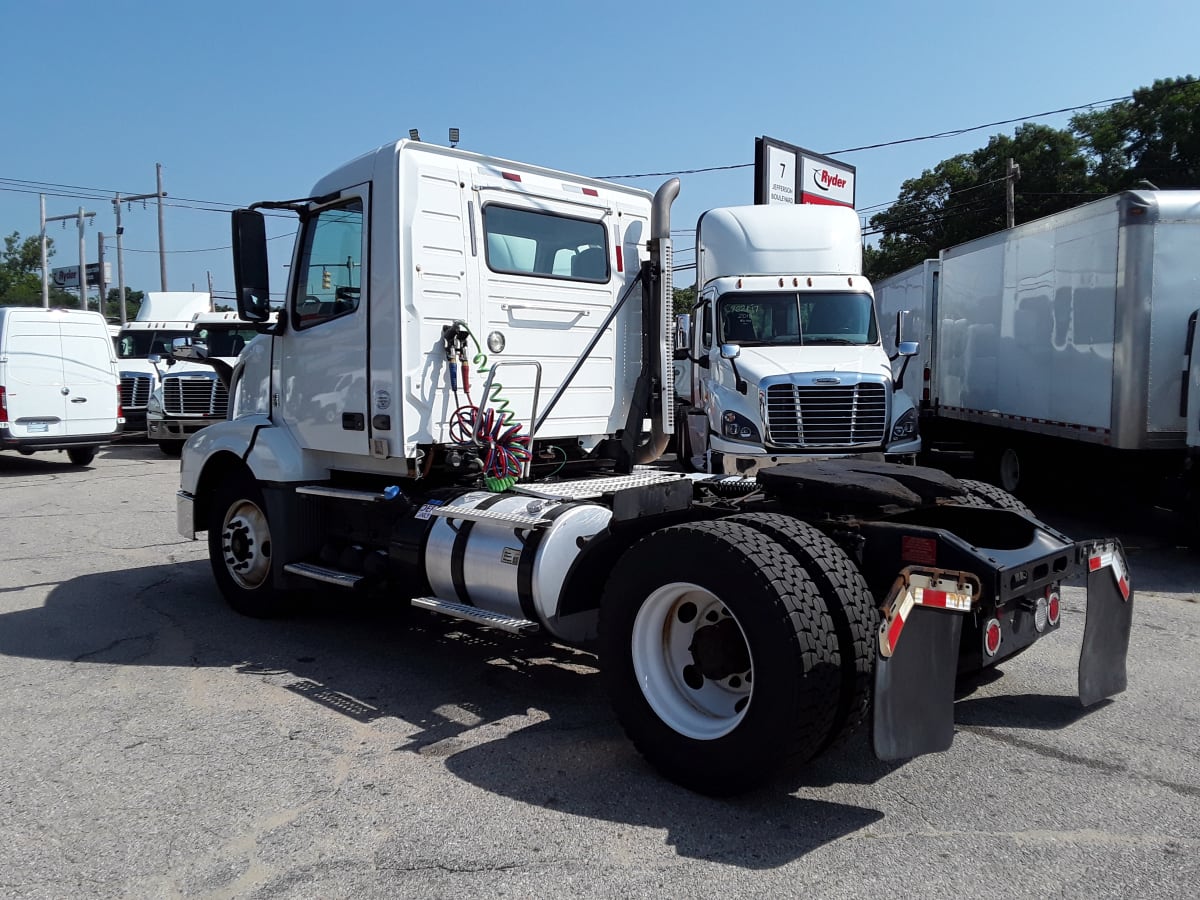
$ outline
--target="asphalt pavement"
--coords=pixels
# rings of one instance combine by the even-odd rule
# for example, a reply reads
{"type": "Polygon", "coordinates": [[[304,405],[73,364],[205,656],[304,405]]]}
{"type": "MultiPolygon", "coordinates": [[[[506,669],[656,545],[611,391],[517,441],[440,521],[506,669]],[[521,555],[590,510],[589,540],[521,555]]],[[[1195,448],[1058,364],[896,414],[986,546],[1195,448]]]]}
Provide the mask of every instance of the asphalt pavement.
{"type": "Polygon", "coordinates": [[[622,733],[600,688],[595,659],[586,653],[479,629],[423,613],[362,607],[334,590],[313,597],[287,621],[243,619],[224,606],[210,574],[205,544],[176,535],[174,501],[179,465],[149,444],[126,441],[103,449],[90,469],[75,468],[61,455],[0,454],[0,896],[21,897],[802,897],[1196,897],[1200,881],[1200,556],[1176,545],[1173,521],[1161,511],[1086,495],[1031,498],[1035,512],[1078,537],[1118,534],[1127,546],[1136,596],[1127,692],[1087,711],[1074,699],[1085,595],[1078,585],[1064,590],[1063,628],[990,676],[961,686],[951,751],[903,763],[880,763],[862,737],[753,793],[725,801],[698,796],[664,781],[642,761],[622,733]]]}

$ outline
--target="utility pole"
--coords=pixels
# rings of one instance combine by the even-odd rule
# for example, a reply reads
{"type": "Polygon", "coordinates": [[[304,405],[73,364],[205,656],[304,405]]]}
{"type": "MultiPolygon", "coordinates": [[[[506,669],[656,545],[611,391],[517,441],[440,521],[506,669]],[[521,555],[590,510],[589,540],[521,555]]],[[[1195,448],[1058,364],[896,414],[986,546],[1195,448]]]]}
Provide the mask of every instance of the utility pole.
{"type": "Polygon", "coordinates": [[[47,239],[46,232],[46,218],[45,195],[40,193],[40,224],[41,286],[43,308],[49,308],[48,297],[47,239]]]}
{"type": "Polygon", "coordinates": [[[1010,157],[1007,161],[1006,182],[1006,227],[1012,229],[1015,225],[1015,183],[1020,177],[1020,167],[1010,157]]]}
{"type": "MultiPolygon", "coordinates": [[[[59,221],[77,219],[79,236],[79,253],[78,272],[81,306],[84,311],[88,309],[86,269],[85,219],[92,218],[97,214],[93,212],[88,212],[81,206],[75,214],[44,218],[46,222],[59,221]]],[[[46,304],[48,307],[48,288],[44,288],[44,294],[47,298],[46,304]]]]}
{"type": "Polygon", "coordinates": [[[206,271],[209,297],[209,312],[214,311],[215,310],[213,295],[214,291],[212,274],[210,270],[206,271]]]}
{"type": "Polygon", "coordinates": [[[98,277],[99,295],[98,308],[101,315],[104,315],[104,306],[106,298],[107,286],[105,272],[104,233],[98,233],[98,277]]]}
{"type": "Polygon", "coordinates": [[[160,261],[161,289],[164,292],[168,291],[164,236],[163,199],[165,195],[162,184],[162,163],[156,163],[157,189],[158,223],[159,251],[160,261]]]}
{"type": "Polygon", "coordinates": [[[127,323],[126,301],[126,290],[123,266],[123,227],[121,221],[121,203],[128,203],[155,198],[159,199],[160,264],[162,276],[163,291],[166,291],[165,256],[162,251],[162,238],[163,232],[161,199],[167,195],[161,191],[161,171],[159,177],[159,192],[127,196],[123,196],[118,192],[112,202],[115,210],[117,233],[117,254],[120,321],[123,326],[127,323]]]}

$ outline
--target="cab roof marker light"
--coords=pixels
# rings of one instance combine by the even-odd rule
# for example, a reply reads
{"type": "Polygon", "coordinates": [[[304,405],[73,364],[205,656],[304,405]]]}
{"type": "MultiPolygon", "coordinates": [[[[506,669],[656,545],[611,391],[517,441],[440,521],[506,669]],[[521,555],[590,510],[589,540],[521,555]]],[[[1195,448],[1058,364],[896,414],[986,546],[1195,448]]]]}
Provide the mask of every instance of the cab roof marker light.
{"type": "Polygon", "coordinates": [[[594,188],[583,187],[578,185],[564,183],[562,186],[563,191],[582,194],[587,196],[598,197],[599,195],[598,190],[594,188]]]}
{"type": "Polygon", "coordinates": [[[519,174],[510,172],[501,172],[503,179],[516,182],[521,182],[521,177],[519,174]]]}

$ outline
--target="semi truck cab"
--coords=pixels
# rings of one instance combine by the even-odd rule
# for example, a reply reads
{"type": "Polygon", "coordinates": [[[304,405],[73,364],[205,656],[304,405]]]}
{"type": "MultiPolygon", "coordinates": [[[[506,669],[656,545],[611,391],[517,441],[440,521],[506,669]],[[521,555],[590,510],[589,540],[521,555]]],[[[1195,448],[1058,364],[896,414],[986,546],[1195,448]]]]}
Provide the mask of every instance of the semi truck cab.
{"type": "Polygon", "coordinates": [[[903,365],[893,378],[892,359],[917,353],[917,344],[902,342],[891,359],[882,345],[870,282],[861,274],[861,250],[858,219],[851,209],[826,206],[750,206],[713,209],[703,215],[697,227],[697,304],[678,324],[675,382],[680,401],[677,453],[687,469],[745,475],[767,466],[826,456],[883,455],[889,460],[911,462],[920,448],[916,409],[902,389],[903,365]]]}

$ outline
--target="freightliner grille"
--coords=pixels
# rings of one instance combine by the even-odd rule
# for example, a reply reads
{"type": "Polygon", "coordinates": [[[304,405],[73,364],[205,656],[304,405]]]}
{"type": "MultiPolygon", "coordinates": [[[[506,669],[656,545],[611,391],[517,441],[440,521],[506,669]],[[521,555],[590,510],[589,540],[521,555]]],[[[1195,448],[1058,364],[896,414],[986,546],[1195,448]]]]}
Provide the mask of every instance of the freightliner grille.
{"type": "Polygon", "coordinates": [[[216,377],[200,376],[167,376],[163,377],[163,406],[165,414],[176,416],[226,418],[228,403],[228,390],[216,377]]]}
{"type": "Polygon", "coordinates": [[[120,393],[121,403],[124,410],[141,409],[147,406],[152,387],[152,377],[148,374],[138,374],[122,373],[120,380],[120,393]]]}
{"type": "Polygon", "coordinates": [[[845,447],[868,444],[879,445],[883,443],[887,425],[886,390],[884,384],[866,382],[852,385],[808,385],[778,384],[767,387],[767,417],[771,444],[794,447],[845,447]]]}

